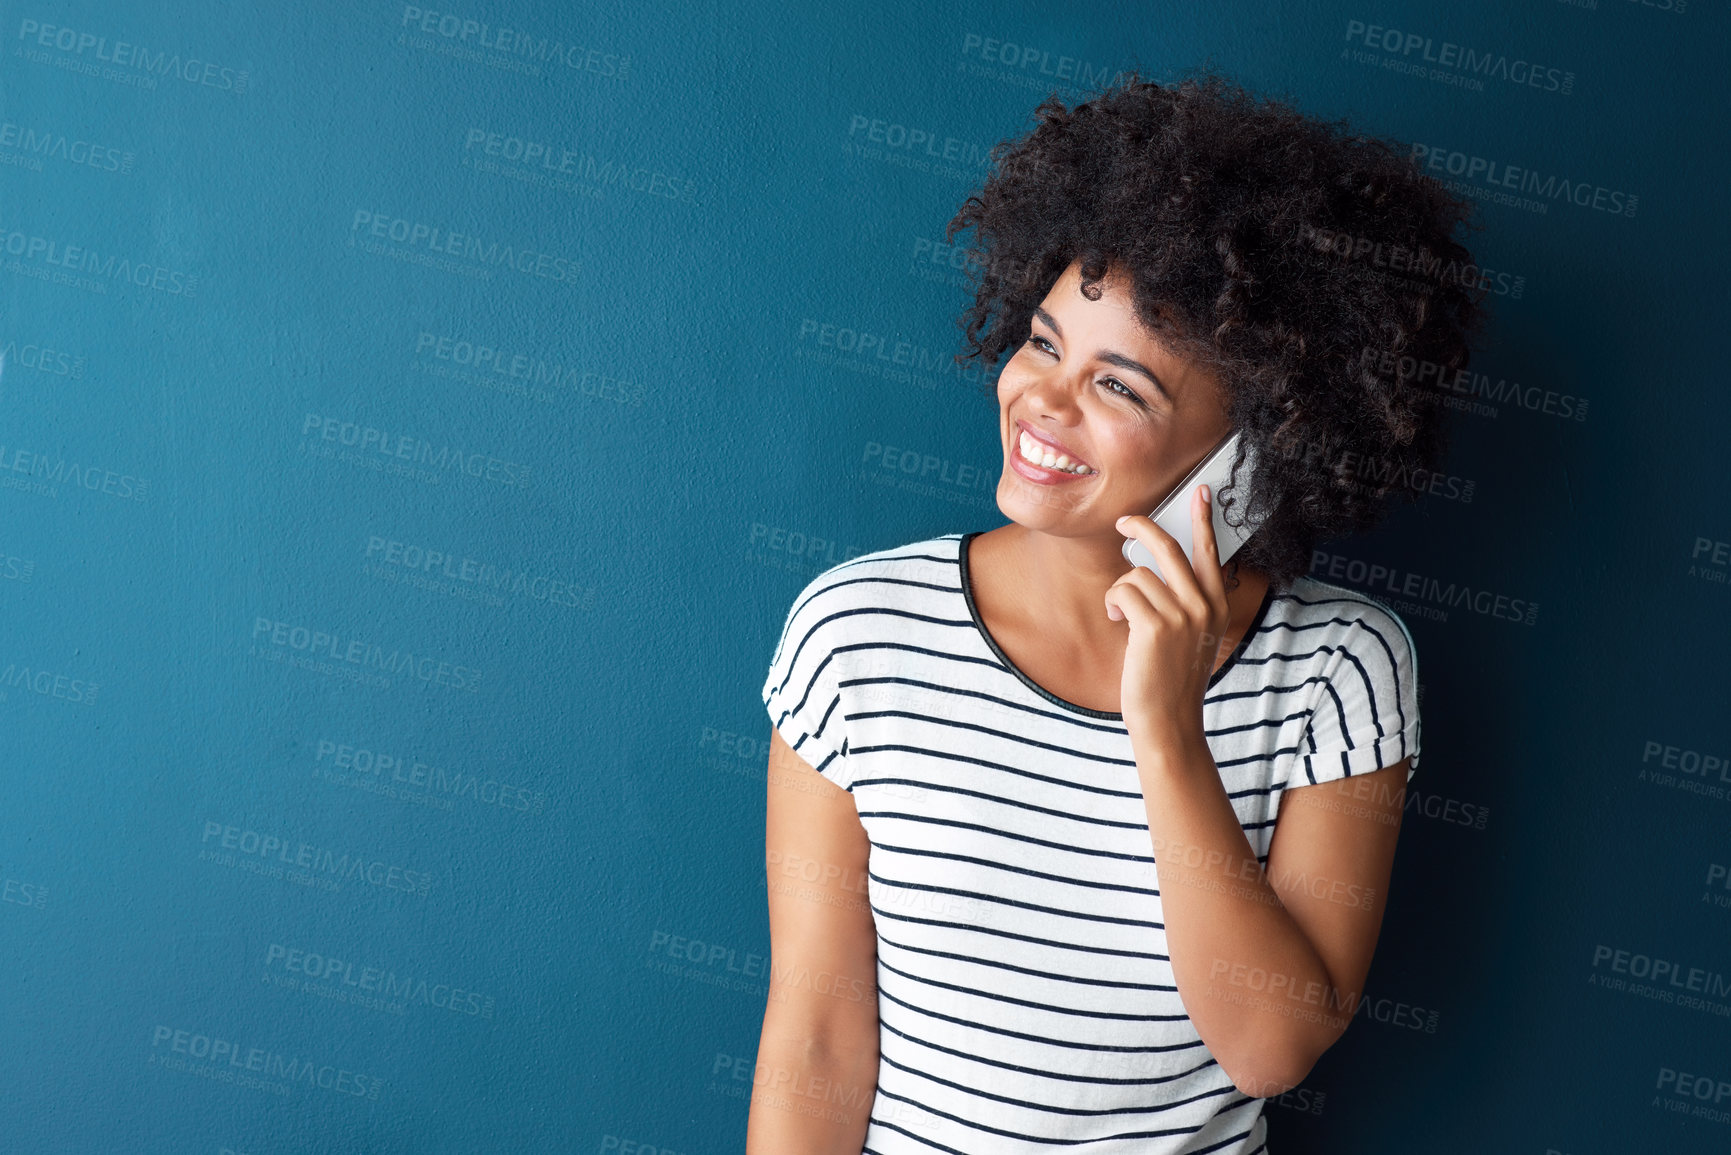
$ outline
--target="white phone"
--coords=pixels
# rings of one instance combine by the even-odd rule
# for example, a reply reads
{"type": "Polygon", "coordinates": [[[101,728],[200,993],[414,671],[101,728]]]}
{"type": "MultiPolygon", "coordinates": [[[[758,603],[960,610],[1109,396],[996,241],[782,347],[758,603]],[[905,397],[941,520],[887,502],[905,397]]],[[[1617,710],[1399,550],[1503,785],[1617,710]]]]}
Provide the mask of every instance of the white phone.
{"type": "MultiPolygon", "coordinates": [[[[1262,518],[1250,519],[1245,516],[1245,495],[1254,466],[1254,452],[1247,443],[1245,460],[1233,490],[1233,517],[1244,524],[1227,524],[1217,493],[1229,481],[1233,462],[1241,436],[1235,430],[1204,457],[1151,514],[1151,519],[1174,538],[1194,566],[1194,544],[1192,540],[1191,496],[1198,485],[1207,484],[1210,488],[1213,526],[1221,565],[1230,559],[1261,523],[1262,518]]],[[[1122,549],[1124,557],[1134,565],[1150,568],[1165,579],[1152,553],[1137,539],[1126,539],[1122,549]]]]}

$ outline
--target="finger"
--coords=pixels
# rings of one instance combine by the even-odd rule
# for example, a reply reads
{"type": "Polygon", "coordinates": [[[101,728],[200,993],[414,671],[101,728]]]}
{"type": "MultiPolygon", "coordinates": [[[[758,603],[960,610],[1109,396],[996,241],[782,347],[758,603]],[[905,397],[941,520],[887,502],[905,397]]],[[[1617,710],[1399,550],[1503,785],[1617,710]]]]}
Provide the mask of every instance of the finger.
{"type": "Polygon", "coordinates": [[[1147,600],[1153,611],[1174,625],[1182,625],[1188,620],[1189,614],[1177,591],[1170,586],[1153,570],[1139,566],[1118,577],[1117,583],[1137,588],[1147,600]]]}
{"type": "Polygon", "coordinates": [[[1160,566],[1160,572],[1152,575],[1174,589],[1190,604],[1205,604],[1191,562],[1173,536],[1146,515],[1129,515],[1119,521],[1120,532],[1139,541],[1154,555],[1160,566]]]}
{"type": "Polygon", "coordinates": [[[1224,582],[1223,568],[1218,557],[1218,544],[1213,525],[1213,495],[1210,486],[1200,484],[1192,500],[1192,538],[1195,550],[1195,562],[1193,566],[1200,590],[1204,596],[1211,611],[1217,615],[1226,613],[1228,605],[1224,582]]]}
{"type": "Polygon", "coordinates": [[[1127,620],[1133,630],[1147,629],[1160,625],[1160,616],[1142,588],[1127,580],[1127,575],[1108,589],[1105,599],[1110,611],[1116,609],[1119,614],[1112,620],[1127,620]]]}
{"type": "Polygon", "coordinates": [[[1132,621],[1132,631],[1145,628],[1156,637],[1168,635],[1174,638],[1193,638],[1195,644],[1190,659],[1190,668],[1212,670],[1221,645],[1224,622],[1217,628],[1206,606],[1198,613],[1180,603],[1177,594],[1154,574],[1142,567],[1136,567],[1124,575],[1109,589],[1108,596],[1120,590],[1125,591],[1124,603],[1128,603],[1131,595],[1139,595],[1146,600],[1147,612],[1132,621]]]}

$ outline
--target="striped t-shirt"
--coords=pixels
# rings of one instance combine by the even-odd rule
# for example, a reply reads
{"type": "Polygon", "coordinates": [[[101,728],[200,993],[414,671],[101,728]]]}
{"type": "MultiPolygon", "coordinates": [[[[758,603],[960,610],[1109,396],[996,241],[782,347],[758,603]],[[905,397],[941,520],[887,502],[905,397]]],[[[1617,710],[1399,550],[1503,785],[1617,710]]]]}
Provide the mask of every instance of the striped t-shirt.
{"type": "MultiPolygon", "coordinates": [[[[828,779],[851,793],[870,841],[868,895],[877,933],[880,1064],[864,1151],[876,1155],[1074,1151],[1102,1155],[1253,1154],[1266,1150],[1262,1100],[1243,1095],[1211,1055],[1184,1010],[1167,953],[1155,865],[1142,792],[1122,715],[1080,707],[1039,687],[1008,660],[981,622],[968,581],[966,544],[975,534],[954,533],[865,555],[832,567],[806,585],[788,614],[762,693],[771,720],[791,747],[828,779]]],[[[1305,576],[1265,597],[1242,641],[1208,683],[1203,712],[1208,744],[1249,843],[1265,864],[1282,792],[1419,758],[1415,649],[1402,621],[1380,602],[1305,576]]]]}

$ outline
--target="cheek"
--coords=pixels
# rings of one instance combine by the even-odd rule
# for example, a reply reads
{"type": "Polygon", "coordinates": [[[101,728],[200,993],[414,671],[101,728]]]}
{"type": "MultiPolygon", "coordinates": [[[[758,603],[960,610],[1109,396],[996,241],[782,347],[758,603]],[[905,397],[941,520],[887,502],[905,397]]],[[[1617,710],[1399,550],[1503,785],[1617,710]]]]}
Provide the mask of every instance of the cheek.
{"type": "Polygon", "coordinates": [[[1110,471],[1129,485],[1150,480],[1158,471],[1157,466],[1161,452],[1158,440],[1147,431],[1133,428],[1115,428],[1111,434],[1101,438],[1098,442],[1100,454],[1105,460],[1110,471]]]}

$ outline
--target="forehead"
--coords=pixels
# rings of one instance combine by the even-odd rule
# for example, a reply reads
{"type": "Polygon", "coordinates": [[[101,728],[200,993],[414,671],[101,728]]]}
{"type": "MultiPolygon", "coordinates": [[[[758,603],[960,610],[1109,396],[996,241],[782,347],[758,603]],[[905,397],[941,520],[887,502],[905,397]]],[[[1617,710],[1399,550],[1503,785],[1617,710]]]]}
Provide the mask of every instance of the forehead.
{"type": "Polygon", "coordinates": [[[1088,288],[1098,296],[1094,300],[1082,292],[1080,261],[1073,261],[1052,284],[1040,306],[1063,330],[1063,335],[1072,346],[1082,343],[1097,346],[1098,350],[1126,355],[1152,368],[1175,399],[1207,400],[1215,404],[1225,400],[1220,378],[1213,368],[1168,334],[1150,327],[1137,312],[1132,277],[1118,268],[1109,268],[1106,276],[1088,288]]]}
{"type": "Polygon", "coordinates": [[[1105,277],[1089,286],[1086,295],[1082,290],[1080,262],[1072,262],[1056,279],[1044,297],[1041,307],[1061,322],[1070,317],[1093,328],[1106,329],[1143,341],[1160,343],[1160,335],[1146,325],[1136,312],[1133,282],[1127,274],[1115,269],[1110,269],[1105,277]]]}

